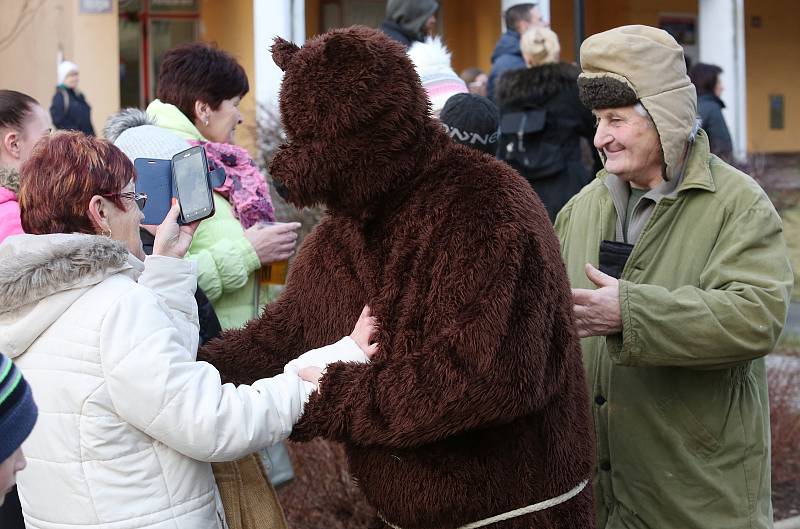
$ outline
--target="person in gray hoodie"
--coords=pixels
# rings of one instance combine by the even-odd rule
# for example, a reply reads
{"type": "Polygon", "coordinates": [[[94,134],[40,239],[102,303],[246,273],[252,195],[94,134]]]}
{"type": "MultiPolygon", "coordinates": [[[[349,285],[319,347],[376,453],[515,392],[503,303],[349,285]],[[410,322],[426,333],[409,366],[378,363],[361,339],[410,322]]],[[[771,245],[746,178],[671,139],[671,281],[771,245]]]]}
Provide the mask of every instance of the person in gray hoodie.
{"type": "Polygon", "coordinates": [[[434,0],[388,0],[386,10],[386,18],[381,25],[380,29],[391,38],[403,44],[408,48],[415,42],[423,42],[426,36],[430,35],[436,23],[436,14],[440,5],[434,0]]]}

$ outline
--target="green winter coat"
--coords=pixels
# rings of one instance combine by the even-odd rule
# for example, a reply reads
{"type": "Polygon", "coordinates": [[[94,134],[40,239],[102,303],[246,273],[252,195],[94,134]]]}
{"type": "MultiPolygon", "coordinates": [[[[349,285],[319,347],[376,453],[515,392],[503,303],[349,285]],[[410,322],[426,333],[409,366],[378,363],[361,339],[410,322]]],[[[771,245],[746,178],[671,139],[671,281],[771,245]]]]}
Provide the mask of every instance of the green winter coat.
{"type": "MultiPolygon", "coordinates": [[[[224,197],[214,192],[215,215],[201,222],[186,257],[198,262],[198,283],[212,303],[223,329],[237,328],[258,315],[259,308],[268,300],[264,290],[259,287],[255,272],[260,269],[260,261],[253,247],[246,238],[240,222],[234,217],[232,207],[224,197]]],[[[155,100],[147,107],[147,114],[159,127],[163,127],[188,140],[205,140],[188,118],[176,106],[155,100]]]]}
{"type": "MultiPolygon", "coordinates": [[[[773,350],[785,321],[793,278],[779,217],[761,188],[752,179],[711,155],[706,134],[700,131],[678,190],[660,200],[642,232],[625,267],[618,287],[623,329],[617,336],[584,338],[582,346],[596,434],[597,463],[593,480],[599,529],[740,529],[771,528],[769,411],[764,356],[773,350]]],[[[555,224],[573,288],[595,288],[584,273],[585,262],[598,266],[598,250],[601,240],[615,240],[617,214],[605,181],[609,175],[604,170],[563,208],[555,224]]]]}

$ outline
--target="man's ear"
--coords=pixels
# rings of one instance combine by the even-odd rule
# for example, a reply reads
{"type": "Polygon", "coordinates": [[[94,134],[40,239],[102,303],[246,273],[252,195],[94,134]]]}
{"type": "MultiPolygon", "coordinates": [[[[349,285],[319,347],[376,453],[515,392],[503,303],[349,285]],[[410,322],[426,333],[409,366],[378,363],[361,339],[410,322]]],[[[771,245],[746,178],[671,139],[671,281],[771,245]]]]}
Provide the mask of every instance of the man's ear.
{"type": "Polygon", "coordinates": [[[21,150],[19,145],[20,137],[20,132],[13,130],[9,130],[3,135],[2,140],[2,149],[7,152],[8,152],[10,156],[16,159],[20,159],[20,152],[21,150]]]}
{"type": "Polygon", "coordinates": [[[276,37],[273,44],[270,49],[274,63],[283,71],[286,71],[293,56],[300,48],[296,45],[280,37],[276,37]]]}
{"type": "Polygon", "coordinates": [[[108,202],[98,195],[94,195],[90,200],[88,208],[88,214],[93,224],[99,232],[110,233],[110,228],[108,216],[108,202]]]}

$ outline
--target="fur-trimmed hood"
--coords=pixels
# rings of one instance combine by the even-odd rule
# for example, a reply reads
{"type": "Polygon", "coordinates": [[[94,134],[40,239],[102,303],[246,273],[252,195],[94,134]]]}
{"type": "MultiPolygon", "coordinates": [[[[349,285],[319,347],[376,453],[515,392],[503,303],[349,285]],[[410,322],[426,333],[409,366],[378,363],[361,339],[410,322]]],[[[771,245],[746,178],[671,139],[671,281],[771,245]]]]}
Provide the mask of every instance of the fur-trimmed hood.
{"type": "Polygon", "coordinates": [[[280,93],[280,111],[288,142],[282,145],[270,164],[270,174],[285,187],[290,201],[300,207],[324,203],[335,213],[362,219],[378,215],[387,206],[385,198],[399,196],[422,175],[422,167],[429,167],[431,158],[450,141],[442,129],[429,115],[428,99],[404,47],[379,31],[361,26],[337,29],[310,40],[302,48],[277,37],[271,51],[274,61],[285,73],[280,93]]]}
{"type": "Polygon", "coordinates": [[[144,125],[155,126],[155,122],[149,118],[146,112],[138,108],[126,108],[117,113],[110,116],[106,122],[103,131],[103,137],[113,143],[115,143],[121,134],[127,130],[144,125]]]}
{"type": "Polygon", "coordinates": [[[524,69],[507,71],[501,77],[495,90],[498,107],[519,107],[532,104],[543,104],[556,95],[566,90],[577,91],[577,79],[580,72],[576,66],[566,63],[553,63],[524,69]]]}
{"type": "Polygon", "coordinates": [[[0,247],[0,349],[13,357],[21,355],[85,290],[118,273],[126,273],[135,278],[143,269],[143,264],[129,253],[124,244],[103,236],[79,234],[51,234],[47,235],[18,235],[7,238],[0,247]]]}
{"type": "Polygon", "coordinates": [[[8,167],[0,167],[0,187],[3,187],[15,193],[18,193],[20,184],[19,179],[19,172],[15,169],[8,167]]]}

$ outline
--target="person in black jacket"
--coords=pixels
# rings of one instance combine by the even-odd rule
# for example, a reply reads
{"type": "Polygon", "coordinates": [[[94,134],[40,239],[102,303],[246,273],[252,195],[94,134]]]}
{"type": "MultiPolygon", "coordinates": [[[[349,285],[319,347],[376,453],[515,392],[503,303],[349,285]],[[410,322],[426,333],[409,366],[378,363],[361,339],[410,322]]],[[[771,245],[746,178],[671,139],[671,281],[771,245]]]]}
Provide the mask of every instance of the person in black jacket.
{"type": "Polygon", "coordinates": [[[431,35],[436,23],[436,16],[439,6],[435,0],[388,0],[386,10],[386,17],[380,28],[385,34],[409,48],[415,42],[423,42],[426,36],[431,35]]]}
{"type": "Polygon", "coordinates": [[[709,138],[711,152],[727,162],[733,161],[733,148],[728,126],[721,111],[726,106],[720,98],[723,88],[719,75],[723,72],[721,68],[715,65],[698,63],[689,70],[689,76],[697,91],[698,98],[697,103],[701,126],[709,138]]]}
{"type": "Polygon", "coordinates": [[[54,126],[59,129],[72,130],[77,130],[94,137],[95,131],[91,121],[91,108],[82,92],[78,89],[79,77],[78,65],[67,60],[58,65],[58,85],[52,100],[50,111],[54,126]]]}
{"type": "Polygon", "coordinates": [[[496,95],[501,117],[498,158],[507,162],[526,178],[542,200],[552,221],[566,202],[593,178],[594,173],[602,167],[596,151],[591,149],[595,165],[591,173],[583,163],[581,138],[585,138],[592,146],[595,119],[579,100],[577,82],[579,71],[576,66],[559,61],[560,46],[556,34],[547,28],[537,27],[527,31],[521,38],[521,48],[528,69],[507,71],[498,82],[496,95]]]}

